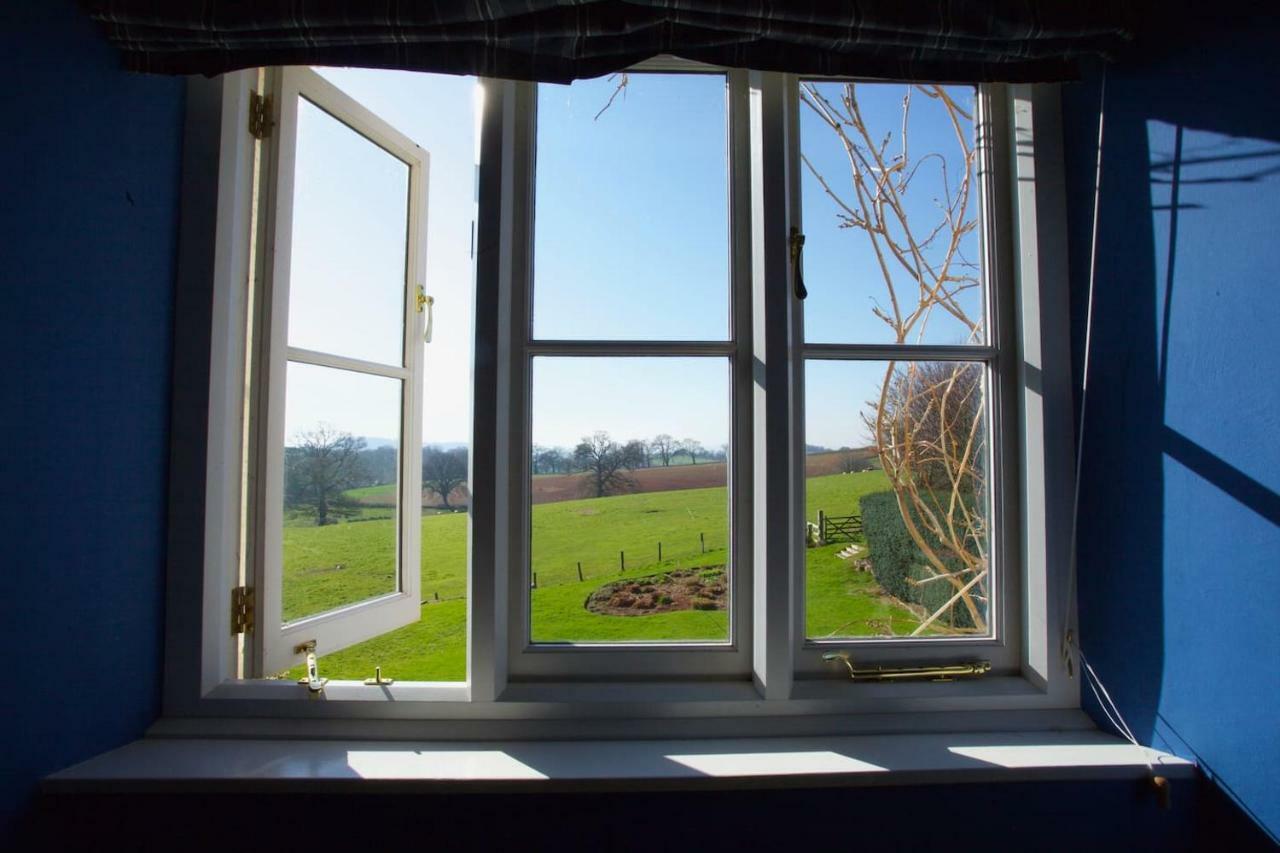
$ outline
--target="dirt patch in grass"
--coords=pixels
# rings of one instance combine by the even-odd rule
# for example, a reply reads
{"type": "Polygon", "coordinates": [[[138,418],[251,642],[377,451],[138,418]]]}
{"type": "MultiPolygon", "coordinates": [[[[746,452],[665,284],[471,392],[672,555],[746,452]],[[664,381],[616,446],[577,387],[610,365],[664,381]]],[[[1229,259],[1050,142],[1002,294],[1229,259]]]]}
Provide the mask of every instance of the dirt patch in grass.
{"type": "Polygon", "coordinates": [[[604,584],[589,595],[585,603],[586,610],[602,615],[638,616],[683,610],[725,610],[727,595],[727,585],[724,566],[709,566],[666,572],[650,576],[604,584]]]}

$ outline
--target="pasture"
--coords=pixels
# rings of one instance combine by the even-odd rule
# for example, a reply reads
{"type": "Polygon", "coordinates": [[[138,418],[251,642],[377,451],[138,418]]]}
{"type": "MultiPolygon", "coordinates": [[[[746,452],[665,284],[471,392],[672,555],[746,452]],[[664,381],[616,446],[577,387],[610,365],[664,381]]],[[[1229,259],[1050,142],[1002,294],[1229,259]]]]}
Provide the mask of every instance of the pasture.
{"type": "MultiPolygon", "coordinates": [[[[538,584],[531,592],[532,635],[537,641],[714,640],[728,637],[728,612],[688,610],[639,616],[610,616],[590,612],[583,606],[588,595],[605,582],[638,579],[671,569],[727,565],[727,491],[723,486],[633,494],[534,505],[531,520],[531,567],[538,584]]],[[[422,620],[388,634],[322,658],[322,674],[332,678],[365,678],[380,664],[387,675],[404,680],[462,680],[465,676],[466,514],[442,513],[422,518],[422,620]]],[[[289,526],[285,530],[284,616],[287,621],[392,590],[394,525],[390,518],[344,522],[324,527],[289,526]]],[[[906,633],[917,623],[911,612],[881,594],[870,573],[854,572],[836,553],[842,545],[808,549],[807,631],[810,637],[906,633]]],[[[807,480],[807,517],[813,519],[820,509],[835,516],[855,513],[861,495],[889,488],[882,471],[816,476],[807,480]]]]}

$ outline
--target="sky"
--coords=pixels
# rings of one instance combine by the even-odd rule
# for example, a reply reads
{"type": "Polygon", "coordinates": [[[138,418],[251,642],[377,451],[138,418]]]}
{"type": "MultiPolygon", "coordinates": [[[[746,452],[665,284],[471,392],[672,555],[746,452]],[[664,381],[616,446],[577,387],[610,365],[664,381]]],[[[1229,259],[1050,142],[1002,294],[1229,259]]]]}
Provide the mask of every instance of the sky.
{"type": "MultiPolygon", "coordinates": [[[[617,78],[539,85],[534,253],[534,330],[538,338],[720,340],[728,338],[729,240],[725,78],[721,75],[635,75],[605,112],[617,78]]],[[[401,162],[313,106],[301,109],[292,255],[291,345],[396,364],[403,334],[397,302],[403,270],[407,169],[401,162]]],[[[436,298],[433,341],[426,347],[424,443],[466,442],[469,437],[473,268],[471,238],[475,210],[476,84],[472,78],[374,70],[319,69],[324,76],[429,152],[426,291],[436,298]]],[[[570,448],[591,431],[604,430],[620,441],[666,433],[717,448],[728,442],[730,382],[725,358],[536,359],[534,364],[533,443],[570,448]]],[[[889,331],[870,311],[885,288],[863,233],[837,227],[836,206],[806,171],[802,185],[805,230],[806,338],[823,342],[889,342],[889,331]]],[[[386,438],[397,434],[398,381],[293,365],[287,381],[286,434],[289,439],[322,420],[359,436],[386,438]]],[[[870,441],[858,415],[876,394],[883,363],[810,363],[807,366],[806,441],[827,447],[862,446],[870,441]]],[[[833,187],[850,187],[847,161],[831,130],[802,107],[802,149],[833,187]]],[[[904,86],[861,84],[858,95],[874,133],[900,135],[904,86]]],[[[916,96],[909,126],[912,151],[955,151],[954,133],[931,102],[916,96]]],[[[908,196],[908,216],[934,225],[943,186],[937,157],[923,164],[908,196]]],[[[961,327],[934,319],[927,328],[926,342],[961,343],[961,327]]],[[[972,107],[972,90],[955,90],[962,103],[972,107]]],[[[978,256],[976,237],[964,247],[969,258],[978,256]]]]}

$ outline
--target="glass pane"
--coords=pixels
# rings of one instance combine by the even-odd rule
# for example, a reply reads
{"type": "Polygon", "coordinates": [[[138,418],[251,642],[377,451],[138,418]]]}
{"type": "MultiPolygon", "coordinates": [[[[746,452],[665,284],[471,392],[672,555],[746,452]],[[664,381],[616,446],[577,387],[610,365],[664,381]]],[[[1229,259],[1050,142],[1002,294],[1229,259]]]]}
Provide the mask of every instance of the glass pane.
{"type": "Polygon", "coordinates": [[[547,358],[534,361],[532,409],[531,631],[534,642],[640,642],[729,639],[730,572],[727,473],[729,430],[729,366],[723,358],[547,358]]]}
{"type": "Polygon", "coordinates": [[[402,364],[406,263],[409,166],[303,98],[299,103],[292,230],[288,341],[292,346],[395,365],[402,364]]]}
{"type": "Polygon", "coordinates": [[[284,469],[283,593],[282,621],[286,623],[398,590],[397,491],[401,408],[401,380],[291,362],[287,374],[284,469]]]}
{"type": "Polygon", "coordinates": [[[808,295],[804,308],[806,341],[827,343],[888,343],[979,344],[985,342],[978,151],[973,130],[977,91],[972,87],[803,81],[801,87],[802,214],[806,236],[803,265],[808,295]]]}
{"type": "Polygon", "coordinates": [[[605,339],[722,340],[728,336],[729,229],[726,136],[726,79],[721,75],[665,75],[632,73],[562,85],[540,84],[538,92],[534,290],[534,333],[539,339],[605,339]]]}
{"type": "Polygon", "coordinates": [[[987,381],[983,364],[959,362],[810,361],[806,362],[806,632],[811,639],[989,634],[992,589],[989,551],[987,381]]]}

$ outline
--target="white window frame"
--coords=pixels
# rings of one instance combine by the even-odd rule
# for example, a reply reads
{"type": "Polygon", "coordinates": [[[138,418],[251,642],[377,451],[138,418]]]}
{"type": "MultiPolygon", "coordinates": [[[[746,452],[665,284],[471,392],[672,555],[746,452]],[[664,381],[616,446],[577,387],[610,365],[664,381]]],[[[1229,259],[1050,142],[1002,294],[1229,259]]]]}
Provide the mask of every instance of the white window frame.
{"type": "MultiPolygon", "coordinates": [[[[865,361],[872,360],[971,362],[983,364],[988,390],[985,395],[991,484],[989,507],[994,600],[989,617],[990,633],[984,637],[875,638],[808,639],[794,645],[797,678],[822,678],[831,668],[821,655],[837,650],[866,665],[901,665],[907,663],[952,663],[976,660],[990,661],[993,672],[1007,674],[1020,669],[1023,607],[1017,606],[1022,584],[1018,489],[1018,422],[1013,403],[1017,396],[1017,377],[1014,281],[1010,256],[1012,239],[1008,168],[1010,139],[998,130],[1008,126],[1008,93],[1001,83],[977,86],[974,128],[978,154],[976,175],[979,194],[981,273],[983,280],[983,313],[987,339],[983,345],[877,344],[807,342],[804,335],[804,300],[795,302],[792,319],[797,355],[793,363],[792,386],[798,402],[792,407],[795,453],[803,459],[805,445],[805,366],[807,360],[865,361]]],[[[787,112],[797,141],[790,149],[790,174],[800,174],[798,77],[787,82],[787,112]]],[[[793,524],[803,526],[806,516],[803,467],[797,465],[793,524]]],[[[806,625],[805,572],[799,571],[793,597],[796,625],[806,625]]],[[[793,222],[802,230],[800,180],[791,182],[793,222]]],[[[804,566],[805,542],[798,540],[794,563],[804,566]]]]}
{"type": "Polygon", "coordinates": [[[242,572],[257,591],[253,637],[243,650],[249,662],[246,671],[267,674],[285,671],[306,659],[297,649],[312,642],[320,654],[367,640],[420,618],[420,524],[423,342],[422,317],[415,304],[415,290],[425,279],[425,204],[429,154],[310,68],[285,68],[271,74],[269,84],[277,122],[265,152],[272,166],[263,182],[265,199],[258,215],[263,219],[261,273],[262,300],[271,302],[262,325],[270,327],[263,344],[265,358],[259,369],[248,372],[264,377],[254,398],[259,405],[249,413],[250,433],[260,435],[258,450],[263,476],[248,478],[258,487],[248,501],[251,557],[242,572]],[[400,441],[398,452],[395,590],[282,625],[277,615],[282,612],[285,413],[287,366],[293,362],[398,380],[401,386],[400,441]],[[408,167],[405,278],[402,299],[402,342],[399,364],[385,364],[289,346],[287,330],[290,301],[292,220],[299,103],[303,98],[408,167]]]}
{"type": "MultiPolygon", "coordinates": [[[[1004,86],[1011,156],[997,182],[1009,187],[1011,247],[1006,256],[1017,288],[1009,304],[1016,336],[1007,405],[1016,413],[1017,429],[1004,443],[1017,458],[1017,564],[1021,583],[1018,663],[1010,672],[956,683],[851,683],[836,670],[810,671],[798,654],[804,632],[795,607],[803,565],[798,526],[762,523],[769,518],[797,519],[803,457],[796,443],[797,312],[791,309],[787,236],[796,208],[797,170],[787,157],[797,129],[793,77],[745,71],[746,130],[730,119],[734,141],[751,151],[749,175],[736,177],[750,187],[750,240],[733,245],[735,269],[749,269],[751,311],[750,452],[738,453],[748,473],[751,522],[734,533],[751,541],[736,566],[751,565],[750,674],[718,678],[705,671],[686,681],[665,665],[611,680],[589,671],[566,674],[513,666],[509,588],[526,513],[523,422],[509,418],[513,399],[523,391],[522,307],[514,297],[527,281],[531,241],[521,209],[531,192],[530,84],[485,80],[479,162],[472,469],[468,588],[468,681],[461,684],[397,684],[386,689],[333,681],[318,702],[292,683],[239,680],[226,617],[237,571],[245,328],[254,153],[245,133],[253,71],[190,81],[175,369],[175,389],[172,479],[204,487],[172,501],[163,731],[238,733],[379,733],[437,737],[647,737],[669,732],[670,718],[679,717],[686,736],[991,726],[1024,712],[1046,716],[1079,708],[1079,691],[1057,651],[1073,603],[1067,600],[1072,464],[1069,338],[1060,116],[1056,86],[1004,86]]],[[[675,71],[680,62],[644,66],[675,71]]]]}
{"type": "MultiPolygon", "coordinates": [[[[517,146],[512,162],[514,183],[522,189],[514,194],[511,225],[513,246],[524,246],[519,267],[513,267],[509,281],[511,314],[508,392],[497,411],[495,445],[521,449],[507,466],[512,478],[508,492],[507,539],[512,545],[504,581],[507,586],[506,634],[508,675],[512,680],[559,678],[660,677],[687,678],[746,678],[750,671],[752,585],[750,531],[752,453],[736,451],[750,445],[751,359],[749,228],[751,215],[746,120],[747,72],[718,69],[682,62],[650,62],[636,73],[708,74],[725,79],[726,174],[729,222],[729,280],[724,284],[730,324],[723,340],[567,340],[535,338],[532,326],[533,284],[533,223],[536,217],[534,192],[537,127],[537,83],[514,83],[515,131],[525,143],[517,146]],[[730,365],[730,460],[728,472],[730,579],[729,637],[724,641],[647,643],[534,643],[530,641],[531,473],[529,466],[531,431],[532,367],[535,357],[577,358],[692,357],[722,359],[730,365]]],[[[488,411],[476,410],[476,423],[488,421],[488,411]]]]}

